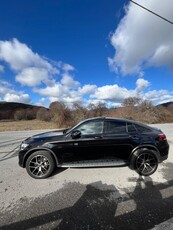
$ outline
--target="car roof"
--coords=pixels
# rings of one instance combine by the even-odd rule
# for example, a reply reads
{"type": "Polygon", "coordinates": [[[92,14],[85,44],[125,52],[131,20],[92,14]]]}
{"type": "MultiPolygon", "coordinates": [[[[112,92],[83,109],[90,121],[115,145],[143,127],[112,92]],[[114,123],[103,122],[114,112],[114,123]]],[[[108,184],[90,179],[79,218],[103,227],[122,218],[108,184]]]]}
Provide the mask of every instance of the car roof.
{"type": "Polygon", "coordinates": [[[149,129],[153,129],[151,127],[143,123],[137,121],[131,120],[124,118],[108,117],[94,117],[90,118],[83,120],[70,129],[67,133],[67,134],[71,131],[73,130],[80,125],[86,122],[97,120],[96,121],[102,120],[101,121],[109,120],[107,121],[111,120],[110,121],[112,120],[117,121],[127,122],[139,125],[145,127],[149,129]]]}
{"type": "Polygon", "coordinates": [[[92,120],[97,119],[95,120],[99,119],[97,120],[101,119],[108,120],[113,120],[123,122],[127,122],[131,123],[145,127],[149,129],[152,129],[152,127],[151,127],[146,124],[139,121],[132,120],[124,118],[110,117],[96,117],[94,118],[89,118],[92,120]]]}
{"type": "Polygon", "coordinates": [[[86,121],[90,121],[94,120],[92,121],[97,120],[112,120],[126,122],[132,123],[145,126],[149,127],[147,125],[138,121],[128,119],[124,118],[110,117],[91,117],[93,118],[89,118],[82,121],[80,122],[82,123],[86,121]]]}

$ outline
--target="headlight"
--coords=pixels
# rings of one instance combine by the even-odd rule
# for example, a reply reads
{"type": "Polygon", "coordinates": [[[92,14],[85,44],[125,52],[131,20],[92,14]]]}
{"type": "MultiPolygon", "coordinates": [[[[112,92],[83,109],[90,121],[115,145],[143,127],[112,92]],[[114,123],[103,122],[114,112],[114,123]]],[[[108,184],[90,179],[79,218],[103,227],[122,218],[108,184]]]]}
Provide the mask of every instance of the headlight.
{"type": "Polygon", "coordinates": [[[30,145],[26,143],[22,143],[20,147],[20,150],[23,150],[29,146],[30,145]]]}

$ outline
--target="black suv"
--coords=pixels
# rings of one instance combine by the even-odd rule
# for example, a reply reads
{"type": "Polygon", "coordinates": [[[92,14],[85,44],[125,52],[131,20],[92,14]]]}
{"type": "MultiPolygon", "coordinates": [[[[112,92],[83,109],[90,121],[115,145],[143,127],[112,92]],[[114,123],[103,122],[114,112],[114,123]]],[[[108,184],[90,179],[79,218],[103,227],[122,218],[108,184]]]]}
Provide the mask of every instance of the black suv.
{"type": "Polygon", "coordinates": [[[19,152],[19,165],[22,167],[26,167],[28,174],[34,178],[45,178],[51,175],[55,167],[99,167],[128,166],[137,171],[140,175],[149,176],[155,172],[160,162],[167,159],[168,155],[169,147],[165,134],[160,130],[156,128],[150,127],[141,123],[125,119],[118,119],[112,118],[101,117],[97,118],[93,118],[85,120],[81,122],[73,128],[66,130],[62,133],[58,131],[53,131],[33,136],[22,142],[19,152]]]}

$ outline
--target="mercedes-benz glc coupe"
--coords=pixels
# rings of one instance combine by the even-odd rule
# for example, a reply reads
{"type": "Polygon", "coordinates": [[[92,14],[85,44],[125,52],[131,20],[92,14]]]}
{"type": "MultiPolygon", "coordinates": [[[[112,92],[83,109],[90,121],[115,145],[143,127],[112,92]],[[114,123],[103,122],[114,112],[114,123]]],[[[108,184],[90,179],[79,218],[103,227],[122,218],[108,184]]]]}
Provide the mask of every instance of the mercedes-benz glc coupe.
{"type": "Polygon", "coordinates": [[[82,121],[74,127],[63,132],[57,131],[53,131],[33,136],[22,142],[19,151],[19,165],[27,170],[29,175],[34,178],[45,178],[51,175],[55,168],[56,167],[80,167],[78,168],[87,167],[111,167],[128,166],[139,174],[145,176],[149,176],[155,172],[159,163],[167,159],[168,155],[169,147],[165,134],[159,129],[151,127],[141,123],[125,119],[121,119],[102,117],[97,118],[92,118],[82,121]]]}

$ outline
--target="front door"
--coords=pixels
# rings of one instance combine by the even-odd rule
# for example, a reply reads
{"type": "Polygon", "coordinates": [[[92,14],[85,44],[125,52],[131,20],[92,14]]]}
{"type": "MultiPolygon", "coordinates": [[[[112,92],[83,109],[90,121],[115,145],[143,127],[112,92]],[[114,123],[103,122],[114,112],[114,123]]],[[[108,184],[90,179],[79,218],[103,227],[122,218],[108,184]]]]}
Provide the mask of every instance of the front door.
{"type": "Polygon", "coordinates": [[[75,128],[72,132],[76,130],[78,130],[81,134],[79,137],[73,138],[71,134],[73,133],[69,133],[67,136],[67,141],[64,145],[63,155],[62,157],[63,162],[87,161],[91,161],[103,159],[104,158],[104,154],[103,147],[104,149],[103,130],[103,124],[104,124],[103,120],[96,120],[92,121],[88,121],[82,124],[75,128]]]}

